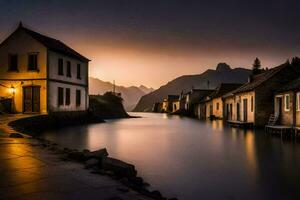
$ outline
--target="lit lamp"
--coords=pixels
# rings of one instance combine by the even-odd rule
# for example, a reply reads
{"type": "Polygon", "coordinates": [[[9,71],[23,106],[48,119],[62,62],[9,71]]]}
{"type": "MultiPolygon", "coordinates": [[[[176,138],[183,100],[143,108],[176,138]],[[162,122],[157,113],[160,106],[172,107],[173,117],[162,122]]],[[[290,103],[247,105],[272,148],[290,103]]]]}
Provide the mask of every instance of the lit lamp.
{"type": "Polygon", "coordinates": [[[14,95],[15,94],[15,90],[17,90],[13,87],[15,86],[11,86],[9,89],[9,92],[14,95]]]}

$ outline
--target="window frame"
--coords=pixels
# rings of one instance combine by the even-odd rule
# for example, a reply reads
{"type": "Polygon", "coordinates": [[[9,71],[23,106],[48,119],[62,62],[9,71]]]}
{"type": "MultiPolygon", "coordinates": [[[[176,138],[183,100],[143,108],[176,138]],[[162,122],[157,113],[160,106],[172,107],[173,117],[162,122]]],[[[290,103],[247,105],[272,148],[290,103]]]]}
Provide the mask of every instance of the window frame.
{"type": "Polygon", "coordinates": [[[16,72],[20,71],[18,69],[18,54],[9,54],[8,57],[8,71],[11,72],[16,72]],[[12,64],[11,66],[12,62],[12,58],[15,57],[16,57],[16,66],[12,67],[12,64]]]}
{"type": "Polygon", "coordinates": [[[300,92],[297,92],[296,95],[296,107],[297,109],[295,110],[300,111],[300,92]]]}
{"type": "Polygon", "coordinates": [[[58,93],[57,97],[58,101],[58,107],[63,106],[64,106],[64,88],[60,87],[58,87],[58,93]]]}
{"type": "Polygon", "coordinates": [[[71,89],[69,88],[65,88],[65,94],[66,92],[65,97],[65,105],[69,106],[71,103],[71,89]]]}
{"type": "Polygon", "coordinates": [[[81,90],[76,89],[76,107],[82,106],[81,105],[81,90]]]}
{"type": "Polygon", "coordinates": [[[58,58],[58,64],[57,62],[58,66],[57,70],[58,68],[58,74],[59,76],[63,76],[64,74],[64,65],[63,58],[58,58]]]}
{"type": "Polygon", "coordinates": [[[81,68],[81,64],[79,62],[77,65],[77,77],[76,75],[77,79],[81,80],[81,70],[82,72],[81,68]]]}
{"type": "Polygon", "coordinates": [[[27,60],[28,68],[27,66],[28,71],[39,71],[38,62],[38,54],[40,53],[36,52],[30,52],[29,54],[28,52],[27,60]],[[31,66],[32,63],[31,62],[30,57],[33,56],[37,59],[33,60],[36,62],[33,62],[34,67],[31,66]]]}
{"type": "Polygon", "coordinates": [[[290,94],[285,94],[284,97],[284,110],[286,111],[290,111],[290,94]],[[287,106],[287,96],[288,98],[288,109],[287,106]]]}

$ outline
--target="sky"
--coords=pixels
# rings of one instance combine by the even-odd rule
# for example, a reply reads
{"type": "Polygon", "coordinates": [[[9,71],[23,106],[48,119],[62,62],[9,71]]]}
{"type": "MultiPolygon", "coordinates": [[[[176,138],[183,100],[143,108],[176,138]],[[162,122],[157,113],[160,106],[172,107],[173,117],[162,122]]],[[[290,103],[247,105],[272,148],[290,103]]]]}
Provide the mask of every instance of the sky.
{"type": "Polygon", "coordinates": [[[49,1],[25,0],[0,0],[0,41],[4,40],[17,26],[21,19],[24,26],[60,40],[90,59],[90,76],[111,82],[115,80],[116,84],[125,86],[140,85],[157,88],[179,76],[189,74],[199,74],[210,68],[214,69],[219,62],[225,62],[234,68],[239,67],[251,68],[254,59],[259,56],[263,67],[273,67],[282,63],[294,56],[300,56],[300,28],[299,24],[300,14],[300,1],[286,0],[257,0],[221,1],[211,0],[207,1],[195,0],[83,0],[53,0],[49,1]]]}

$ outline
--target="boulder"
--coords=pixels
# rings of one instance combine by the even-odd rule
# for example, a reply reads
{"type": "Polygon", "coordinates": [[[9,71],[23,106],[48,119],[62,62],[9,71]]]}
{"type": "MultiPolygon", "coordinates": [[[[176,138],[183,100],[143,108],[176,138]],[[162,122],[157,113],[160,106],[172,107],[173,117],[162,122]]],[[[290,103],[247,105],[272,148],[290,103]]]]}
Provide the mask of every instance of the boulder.
{"type": "Polygon", "coordinates": [[[8,136],[11,138],[23,138],[25,137],[21,134],[17,133],[12,133],[8,136]]]}
{"type": "Polygon", "coordinates": [[[91,151],[85,150],[84,149],[83,153],[86,159],[89,159],[94,158],[99,160],[103,160],[102,159],[107,157],[108,156],[108,152],[107,152],[106,148],[102,148],[104,149],[98,149],[100,150],[89,152],[91,151]]]}
{"type": "Polygon", "coordinates": [[[68,153],[68,157],[71,159],[76,161],[83,162],[87,160],[82,152],[76,151],[72,151],[68,153]]]}
{"type": "Polygon", "coordinates": [[[136,169],[135,171],[135,166],[114,158],[108,157],[107,157],[103,159],[101,164],[102,168],[106,170],[110,170],[113,171],[116,176],[120,178],[127,177],[135,177],[137,173],[136,169]]]}
{"type": "Polygon", "coordinates": [[[90,168],[98,165],[99,161],[98,159],[92,158],[90,159],[85,161],[85,166],[86,168],[90,168]]]}

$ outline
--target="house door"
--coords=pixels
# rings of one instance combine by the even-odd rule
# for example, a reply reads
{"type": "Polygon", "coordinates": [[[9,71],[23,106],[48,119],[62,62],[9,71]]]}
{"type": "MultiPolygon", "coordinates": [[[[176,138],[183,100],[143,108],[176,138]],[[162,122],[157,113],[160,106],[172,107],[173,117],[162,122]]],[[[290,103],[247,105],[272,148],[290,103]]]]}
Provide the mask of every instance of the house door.
{"type": "Polygon", "coordinates": [[[247,116],[248,118],[248,101],[249,100],[245,99],[243,101],[243,112],[244,110],[243,114],[243,118],[244,122],[247,122],[248,121],[247,116]]]}
{"type": "Polygon", "coordinates": [[[282,97],[276,97],[275,102],[275,115],[279,116],[278,117],[278,119],[280,119],[282,111],[282,97]]]}
{"type": "Polygon", "coordinates": [[[240,121],[240,105],[238,102],[236,105],[237,107],[236,111],[237,113],[236,112],[237,117],[237,121],[240,121]]]}
{"type": "Polygon", "coordinates": [[[25,113],[40,112],[40,87],[38,86],[29,86],[27,87],[23,87],[23,112],[25,113]]]}

